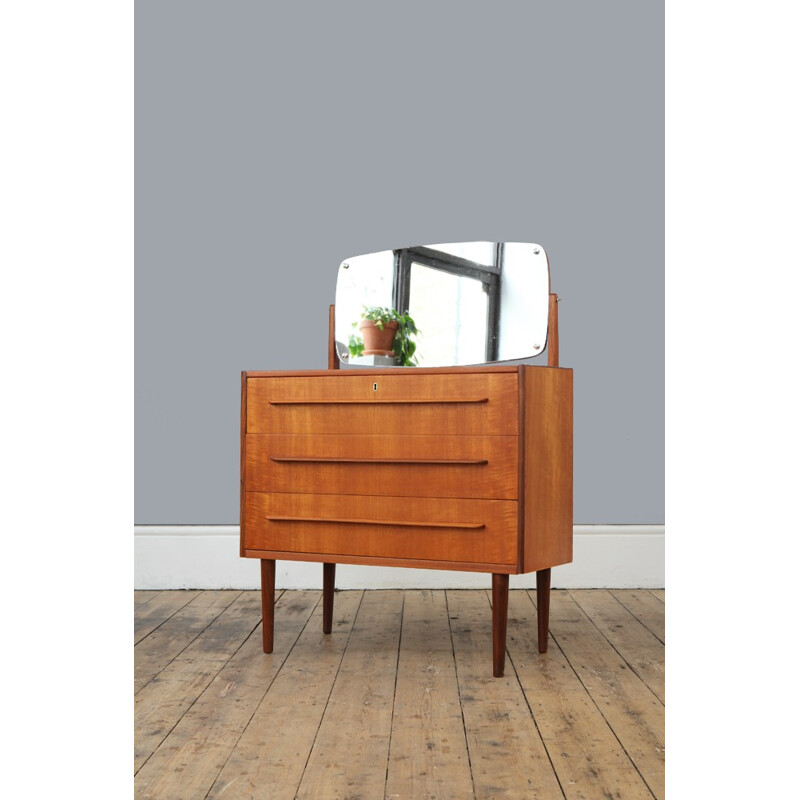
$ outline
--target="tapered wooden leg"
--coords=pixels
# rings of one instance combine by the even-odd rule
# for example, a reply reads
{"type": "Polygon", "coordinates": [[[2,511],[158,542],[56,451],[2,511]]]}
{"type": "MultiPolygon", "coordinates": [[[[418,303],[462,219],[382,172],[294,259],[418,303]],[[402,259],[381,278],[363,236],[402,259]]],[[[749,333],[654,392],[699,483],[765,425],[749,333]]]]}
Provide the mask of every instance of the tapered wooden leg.
{"type": "Polygon", "coordinates": [[[537,609],[538,625],[538,648],[540,653],[547,653],[548,641],[549,619],[551,572],[551,568],[541,570],[537,571],[536,576],[537,609]]]}
{"type": "Polygon", "coordinates": [[[275,580],[275,560],[261,559],[261,585],[263,651],[270,654],[273,650],[274,628],[274,602],[275,580]]]}
{"type": "Polygon", "coordinates": [[[323,563],[323,634],[330,634],[332,629],[336,563],[323,563]]]}
{"type": "Polygon", "coordinates": [[[493,635],[493,677],[502,677],[504,673],[507,623],[509,574],[492,574],[492,613],[493,635]]]}

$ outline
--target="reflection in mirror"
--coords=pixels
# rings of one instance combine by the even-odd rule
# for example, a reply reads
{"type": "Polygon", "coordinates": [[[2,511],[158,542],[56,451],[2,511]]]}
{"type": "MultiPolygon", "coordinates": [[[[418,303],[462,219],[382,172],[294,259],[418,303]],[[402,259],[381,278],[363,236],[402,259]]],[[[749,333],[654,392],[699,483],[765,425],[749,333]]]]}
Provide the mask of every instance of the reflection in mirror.
{"type": "Polygon", "coordinates": [[[337,352],[342,362],[365,366],[396,365],[439,367],[528,358],[543,353],[546,344],[549,284],[548,256],[538,244],[508,242],[461,242],[405,248],[352,257],[340,265],[336,291],[335,332],[337,352]],[[375,327],[392,330],[387,343],[376,345],[371,337],[375,327]]]}

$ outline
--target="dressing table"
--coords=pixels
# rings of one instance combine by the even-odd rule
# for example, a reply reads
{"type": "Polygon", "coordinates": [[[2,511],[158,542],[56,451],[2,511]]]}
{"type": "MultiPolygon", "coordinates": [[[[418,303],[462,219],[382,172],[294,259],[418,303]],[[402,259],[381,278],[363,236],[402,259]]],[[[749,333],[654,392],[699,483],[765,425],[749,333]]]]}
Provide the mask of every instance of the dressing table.
{"type": "Polygon", "coordinates": [[[500,678],[504,671],[509,575],[536,572],[539,652],[546,652],[551,568],[572,561],[572,371],[558,366],[557,296],[547,293],[547,366],[503,364],[342,369],[334,306],[330,307],[328,369],[284,372],[247,371],[242,373],[240,556],[260,559],[264,653],[273,650],[275,562],[281,559],[323,563],[323,632],[332,631],[336,563],[457,570],[492,574],[493,675],[500,678]]]}

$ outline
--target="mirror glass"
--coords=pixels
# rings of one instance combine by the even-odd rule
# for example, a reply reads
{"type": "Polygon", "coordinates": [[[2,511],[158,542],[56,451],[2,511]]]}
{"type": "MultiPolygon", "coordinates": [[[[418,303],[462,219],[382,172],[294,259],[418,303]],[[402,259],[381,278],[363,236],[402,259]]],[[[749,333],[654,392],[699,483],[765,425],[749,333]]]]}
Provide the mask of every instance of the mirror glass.
{"type": "Polygon", "coordinates": [[[529,358],[545,352],[550,284],[548,258],[540,244],[510,242],[463,242],[420,246],[385,251],[347,258],[339,267],[335,303],[335,333],[337,352],[342,363],[366,366],[409,366],[432,367],[466,365],[529,358]],[[383,343],[373,337],[385,336],[383,343]]]}

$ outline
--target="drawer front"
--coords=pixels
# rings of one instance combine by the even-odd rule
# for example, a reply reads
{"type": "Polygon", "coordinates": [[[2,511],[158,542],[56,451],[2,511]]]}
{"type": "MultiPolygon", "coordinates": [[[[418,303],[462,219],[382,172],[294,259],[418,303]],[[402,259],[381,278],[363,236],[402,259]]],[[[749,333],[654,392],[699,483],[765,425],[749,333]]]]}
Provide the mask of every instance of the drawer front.
{"type": "Polygon", "coordinates": [[[502,373],[359,375],[347,372],[336,376],[261,377],[247,378],[247,433],[362,434],[390,434],[505,435],[517,435],[519,409],[517,373],[502,373]]]}
{"type": "Polygon", "coordinates": [[[513,436],[480,436],[412,435],[408,436],[248,434],[246,438],[246,491],[334,494],[343,495],[391,495],[407,497],[424,497],[516,499],[518,482],[518,438],[513,436]]]}
{"type": "Polygon", "coordinates": [[[515,565],[517,558],[517,503],[513,501],[428,498],[377,497],[247,492],[246,497],[246,531],[245,549],[356,556],[515,565]]]}

